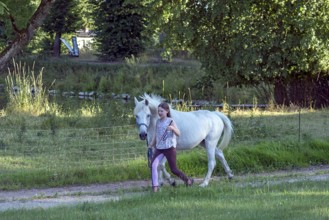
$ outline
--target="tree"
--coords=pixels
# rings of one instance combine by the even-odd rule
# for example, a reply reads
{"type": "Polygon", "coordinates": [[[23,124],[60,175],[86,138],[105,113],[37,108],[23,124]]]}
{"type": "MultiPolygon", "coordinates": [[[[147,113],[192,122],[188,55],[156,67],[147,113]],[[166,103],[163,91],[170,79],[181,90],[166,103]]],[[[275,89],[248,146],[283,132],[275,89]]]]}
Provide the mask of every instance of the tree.
{"type": "MultiPolygon", "coordinates": [[[[5,30],[5,21],[4,23],[1,19],[0,22],[0,43],[2,40],[3,42],[6,37],[5,30]]],[[[0,17],[1,17],[6,14],[9,14],[9,10],[7,6],[2,2],[0,0],[0,17]]]]}
{"type": "Polygon", "coordinates": [[[143,43],[144,39],[142,33],[145,21],[142,12],[142,6],[139,2],[131,3],[127,3],[123,0],[99,1],[93,0],[90,2],[95,6],[94,13],[96,36],[95,38],[97,43],[100,54],[100,58],[104,60],[114,61],[132,55],[137,55],[144,50],[143,43]]]}
{"type": "Polygon", "coordinates": [[[0,42],[0,50],[4,49],[7,45],[9,43],[15,39],[16,37],[15,31],[13,29],[12,23],[11,23],[13,18],[17,29],[22,29],[25,25],[36,9],[38,5],[34,4],[33,1],[29,0],[2,0],[3,9],[4,9],[0,15],[1,22],[0,27],[1,25],[0,42]],[[17,5],[24,5],[24,7],[17,7],[17,5]]]}
{"type": "Polygon", "coordinates": [[[61,51],[60,50],[60,39],[62,34],[75,32],[77,30],[82,27],[79,4],[78,0],[57,0],[54,4],[51,10],[49,16],[45,20],[43,26],[42,24],[42,29],[51,35],[55,35],[54,37],[53,56],[60,56],[61,51]]]}
{"type": "Polygon", "coordinates": [[[6,67],[7,63],[11,61],[11,59],[17,55],[29,42],[32,38],[37,28],[41,26],[49,11],[52,5],[56,0],[41,0],[41,1],[38,7],[31,17],[28,20],[26,25],[21,28],[18,26],[15,18],[11,12],[11,10],[6,11],[5,16],[10,22],[12,30],[15,34],[15,38],[4,48],[0,54],[0,70],[2,70],[6,67]]]}
{"type": "Polygon", "coordinates": [[[166,42],[168,47],[174,42],[191,48],[196,56],[207,70],[208,76],[205,81],[221,78],[233,85],[250,85],[257,86],[263,82],[275,85],[275,98],[278,104],[288,104],[292,103],[305,106],[314,105],[318,106],[329,105],[328,83],[329,39],[329,0],[303,0],[299,1],[279,0],[260,1],[256,0],[237,1],[217,0],[193,0],[185,1],[181,0],[174,3],[167,1],[152,1],[156,7],[155,12],[161,12],[162,16],[157,15],[156,18],[160,18],[167,36],[166,42]],[[324,96],[318,91],[327,92],[324,96]]]}
{"type": "Polygon", "coordinates": [[[82,28],[83,26],[85,30],[94,30],[94,25],[93,10],[93,6],[90,2],[90,0],[80,0],[79,3],[79,9],[81,10],[80,12],[82,19],[82,28]]]}

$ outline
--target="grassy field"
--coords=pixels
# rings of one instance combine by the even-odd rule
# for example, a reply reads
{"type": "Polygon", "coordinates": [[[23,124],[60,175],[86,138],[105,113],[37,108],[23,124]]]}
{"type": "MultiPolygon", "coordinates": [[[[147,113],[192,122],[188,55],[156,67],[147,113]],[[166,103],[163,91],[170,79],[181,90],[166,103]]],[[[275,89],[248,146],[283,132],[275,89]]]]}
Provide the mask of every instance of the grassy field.
{"type": "MultiPolygon", "coordinates": [[[[133,116],[133,102],[125,103],[111,99],[96,102],[79,101],[77,106],[71,102],[61,105],[50,102],[44,92],[37,93],[38,98],[22,93],[9,96],[9,103],[0,113],[0,190],[7,190],[104,183],[130,180],[151,179],[146,158],[146,143],[139,140],[133,116]]],[[[256,187],[247,186],[243,187],[224,181],[213,183],[207,189],[179,187],[175,189],[165,188],[158,194],[151,194],[148,189],[140,195],[118,201],[101,204],[92,204],[86,203],[76,207],[57,208],[46,210],[30,210],[8,211],[1,213],[1,219],[169,219],[207,219],[212,217],[218,219],[329,219],[327,182],[311,182],[305,181],[291,184],[283,183],[275,185],[264,184],[256,187]]],[[[288,108],[271,106],[266,111],[255,108],[247,110],[225,108],[221,110],[231,118],[234,128],[234,136],[228,148],[223,151],[234,174],[244,174],[325,164],[329,164],[329,109],[300,109],[293,106],[288,108]]],[[[44,65],[48,77],[43,81],[36,77],[29,85],[29,79],[19,78],[22,84],[21,88],[29,88],[36,83],[50,85],[57,76],[58,78],[54,86],[62,91],[98,90],[105,93],[120,93],[132,88],[131,93],[140,95],[144,92],[154,92],[166,96],[191,92],[193,97],[204,97],[203,89],[190,90],[194,76],[202,74],[196,64],[172,65],[145,65],[136,61],[121,65],[85,64],[60,61],[58,65],[54,62],[42,61],[35,65],[44,65]],[[190,80],[185,80],[186,75],[190,80]]],[[[194,151],[178,152],[178,166],[189,175],[202,178],[207,170],[207,159],[203,148],[197,147],[194,151]]],[[[216,101],[234,101],[244,103],[254,99],[250,91],[225,88],[221,85],[216,85],[216,101]]],[[[213,174],[216,177],[225,175],[219,161],[213,174]]],[[[15,73],[25,72],[18,65],[15,73]]],[[[10,85],[18,81],[9,79],[10,85]]],[[[210,105],[204,108],[214,109],[210,105]]]]}
{"type": "Polygon", "coordinates": [[[43,209],[6,211],[1,214],[1,219],[9,220],[20,219],[64,219],[68,220],[73,219],[244,219],[296,219],[300,220],[305,219],[329,219],[328,199],[329,195],[327,181],[302,181],[293,183],[289,183],[282,181],[277,177],[266,177],[268,178],[246,179],[238,179],[233,182],[222,181],[218,182],[212,182],[209,187],[205,188],[196,187],[188,188],[181,186],[176,188],[166,187],[161,189],[161,191],[155,194],[149,190],[140,192],[134,195],[125,197],[119,201],[100,203],[96,204],[92,203],[85,203],[75,206],[51,208],[52,209],[43,209]]]}
{"type": "MultiPolygon", "coordinates": [[[[149,179],[149,173],[146,160],[146,143],[138,139],[137,130],[134,124],[129,124],[122,126],[96,127],[80,127],[76,125],[92,125],[95,118],[91,117],[66,118],[38,117],[23,116],[15,117],[5,116],[0,122],[0,189],[12,189],[98,183],[121,181],[132,179],[149,179]],[[72,127],[70,127],[70,120],[76,120],[72,127]]],[[[275,112],[255,110],[242,111],[238,110],[229,113],[235,128],[235,133],[229,148],[225,149],[226,158],[232,170],[236,173],[258,172],[267,170],[286,169],[294,167],[303,167],[315,164],[329,164],[329,139],[327,128],[329,123],[328,110],[324,109],[320,111],[303,110],[299,116],[299,112],[275,112]]],[[[203,177],[207,169],[207,159],[204,149],[198,147],[192,151],[180,152],[178,156],[178,164],[182,170],[195,177],[203,177]]],[[[213,175],[225,175],[219,162],[213,175]]],[[[106,115],[100,114],[96,115],[97,120],[106,120],[106,115]]],[[[126,111],[132,113],[132,109],[126,111]]]]}

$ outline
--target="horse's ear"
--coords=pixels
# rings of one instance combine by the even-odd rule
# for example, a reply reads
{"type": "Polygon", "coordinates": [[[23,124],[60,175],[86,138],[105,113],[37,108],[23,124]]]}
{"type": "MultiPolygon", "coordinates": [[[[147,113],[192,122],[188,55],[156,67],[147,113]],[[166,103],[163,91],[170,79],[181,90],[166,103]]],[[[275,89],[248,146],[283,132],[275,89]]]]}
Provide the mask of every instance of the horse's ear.
{"type": "Polygon", "coordinates": [[[135,105],[139,104],[138,103],[138,101],[136,97],[134,97],[135,105]]]}
{"type": "Polygon", "coordinates": [[[146,98],[145,101],[145,105],[149,105],[149,102],[146,98]]]}

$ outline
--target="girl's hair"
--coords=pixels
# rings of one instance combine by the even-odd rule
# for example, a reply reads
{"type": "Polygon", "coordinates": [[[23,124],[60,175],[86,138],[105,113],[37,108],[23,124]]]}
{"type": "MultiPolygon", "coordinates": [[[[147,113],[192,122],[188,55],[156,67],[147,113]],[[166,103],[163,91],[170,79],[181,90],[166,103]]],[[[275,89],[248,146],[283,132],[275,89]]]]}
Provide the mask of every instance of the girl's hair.
{"type": "Polygon", "coordinates": [[[167,117],[171,117],[169,104],[165,102],[163,102],[159,104],[158,107],[160,107],[166,110],[168,113],[167,112],[167,117]]]}

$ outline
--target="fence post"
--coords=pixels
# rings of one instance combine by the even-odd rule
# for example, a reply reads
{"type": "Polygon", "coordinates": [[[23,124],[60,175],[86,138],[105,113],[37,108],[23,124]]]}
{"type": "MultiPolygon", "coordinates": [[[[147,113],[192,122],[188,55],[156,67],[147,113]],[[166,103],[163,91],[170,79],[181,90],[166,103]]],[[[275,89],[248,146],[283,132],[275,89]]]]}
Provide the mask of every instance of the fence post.
{"type": "Polygon", "coordinates": [[[300,107],[298,111],[299,113],[299,129],[298,140],[300,143],[301,129],[301,109],[300,107]]]}

